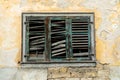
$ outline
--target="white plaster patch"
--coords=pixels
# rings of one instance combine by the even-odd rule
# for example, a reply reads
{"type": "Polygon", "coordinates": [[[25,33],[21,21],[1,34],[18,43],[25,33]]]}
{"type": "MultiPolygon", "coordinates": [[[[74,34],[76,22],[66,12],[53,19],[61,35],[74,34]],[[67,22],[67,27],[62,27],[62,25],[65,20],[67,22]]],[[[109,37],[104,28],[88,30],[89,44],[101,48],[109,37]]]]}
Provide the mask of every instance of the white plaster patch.
{"type": "Polygon", "coordinates": [[[115,30],[119,27],[118,26],[117,24],[113,24],[112,27],[113,30],[115,30]]]}
{"type": "Polygon", "coordinates": [[[15,80],[47,80],[47,68],[45,69],[46,68],[41,68],[33,69],[27,68],[29,69],[19,69],[19,70],[16,75],[15,80]]]}
{"type": "Polygon", "coordinates": [[[57,7],[61,8],[65,8],[69,6],[69,2],[66,0],[56,0],[57,6],[57,7]]]}
{"type": "Polygon", "coordinates": [[[20,15],[22,11],[22,10],[19,5],[16,5],[12,6],[13,7],[9,10],[13,13],[15,14],[13,15],[18,14],[20,15]]]}
{"type": "MultiPolygon", "coordinates": [[[[117,1],[118,0],[110,0],[112,1],[106,0],[99,1],[93,0],[85,0],[85,2],[81,5],[83,5],[89,8],[96,8],[102,11],[104,10],[107,9],[111,8],[116,5],[117,1]]],[[[106,11],[104,11],[104,12],[105,12],[106,11]]]]}
{"type": "Polygon", "coordinates": [[[20,7],[24,7],[27,3],[27,0],[21,0],[20,5],[20,7]]]}
{"type": "Polygon", "coordinates": [[[100,36],[104,39],[106,40],[109,33],[108,31],[104,30],[102,32],[101,30],[100,36]]]}
{"type": "Polygon", "coordinates": [[[110,77],[109,75],[110,79],[111,80],[120,80],[120,66],[114,66],[110,67],[110,77]]]}
{"type": "Polygon", "coordinates": [[[9,50],[2,49],[2,51],[0,51],[1,52],[0,55],[0,65],[9,66],[13,67],[11,66],[17,66],[17,63],[15,61],[16,56],[19,50],[18,48],[14,48],[9,50]]]}
{"type": "Polygon", "coordinates": [[[0,68],[0,80],[14,80],[15,73],[17,72],[17,68],[0,68]]]}
{"type": "Polygon", "coordinates": [[[118,29],[114,30],[113,34],[112,32],[109,34],[107,39],[109,40],[113,40],[113,42],[114,42],[116,38],[120,36],[120,28],[116,28],[118,29]]]}

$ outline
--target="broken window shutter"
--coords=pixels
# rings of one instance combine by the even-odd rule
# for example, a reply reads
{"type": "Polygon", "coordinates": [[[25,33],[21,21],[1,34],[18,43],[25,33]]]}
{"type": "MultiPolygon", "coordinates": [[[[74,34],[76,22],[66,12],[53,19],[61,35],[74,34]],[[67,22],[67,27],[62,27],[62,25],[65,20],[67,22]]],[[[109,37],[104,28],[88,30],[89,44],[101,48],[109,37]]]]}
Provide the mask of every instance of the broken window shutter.
{"type": "Polygon", "coordinates": [[[65,18],[63,17],[52,17],[51,20],[51,59],[56,59],[63,60],[61,59],[66,58],[66,25],[65,18]]]}
{"type": "Polygon", "coordinates": [[[89,55],[90,51],[89,52],[90,44],[90,36],[91,38],[90,33],[90,28],[88,20],[89,20],[88,16],[82,16],[80,17],[76,17],[72,19],[72,42],[73,54],[73,58],[80,58],[81,60],[84,59],[89,59],[89,55]]]}
{"type": "Polygon", "coordinates": [[[29,16],[26,22],[27,28],[26,32],[27,30],[27,37],[26,35],[27,39],[27,40],[26,44],[30,47],[27,48],[28,53],[27,51],[27,59],[30,60],[42,60],[46,57],[44,57],[45,47],[45,18],[43,17],[37,17],[39,16],[35,17],[30,16],[30,18],[29,16]]]}

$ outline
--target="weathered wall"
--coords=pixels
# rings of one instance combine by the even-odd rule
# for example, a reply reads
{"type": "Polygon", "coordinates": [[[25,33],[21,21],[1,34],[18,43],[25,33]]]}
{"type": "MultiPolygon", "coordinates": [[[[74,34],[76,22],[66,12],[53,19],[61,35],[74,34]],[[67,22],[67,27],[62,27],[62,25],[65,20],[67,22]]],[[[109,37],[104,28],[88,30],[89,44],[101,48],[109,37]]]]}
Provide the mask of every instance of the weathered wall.
{"type": "MultiPolygon", "coordinates": [[[[108,64],[110,72],[110,78],[113,80],[118,80],[120,76],[120,75],[114,74],[115,73],[114,70],[116,71],[117,67],[119,72],[120,70],[120,68],[118,68],[120,65],[120,20],[120,1],[118,0],[0,0],[0,66],[2,71],[0,71],[0,80],[14,80],[10,78],[5,78],[1,76],[6,75],[7,75],[11,76],[8,73],[9,71],[15,73],[21,71],[17,68],[21,66],[17,64],[20,61],[21,57],[21,13],[24,12],[94,12],[95,14],[95,27],[96,31],[95,35],[96,41],[96,58],[99,64],[100,62],[101,66],[103,64],[108,64]],[[114,75],[116,79],[112,79],[114,75]]],[[[23,71],[24,75],[25,74],[29,73],[28,70],[23,71]]],[[[31,72],[31,76],[35,75],[36,71],[33,70],[33,75],[31,72]]],[[[76,80],[74,79],[66,79],[69,80],[76,80]]],[[[28,80],[25,78],[23,78],[23,80],[28,80]]],[[[39,80],[39,78],[34,79],[37,80],[39,80]]],[[[47,68],[44,70],[47,71],[47,68]]],[[[48,72],[49,74],[49,70],[48,68],[48,72]]],[[[82,79],[80,80],[84,80],[86,79],[82,79]]],[[[38,73],[42,73],[40,72],[38,72],[38,73]]],[[[29,76],[27,75],[26,75],[27,77],[29,76]]],[[[13,77],[12,73],[11,74],[13,77]]],[[[78,80],[80,79],[75,79],[78,80]]],[[[87,79],[90,80],[92,79],[87,79]]],[[[98,80],[100,79],[95,79],[98,80]]]]}

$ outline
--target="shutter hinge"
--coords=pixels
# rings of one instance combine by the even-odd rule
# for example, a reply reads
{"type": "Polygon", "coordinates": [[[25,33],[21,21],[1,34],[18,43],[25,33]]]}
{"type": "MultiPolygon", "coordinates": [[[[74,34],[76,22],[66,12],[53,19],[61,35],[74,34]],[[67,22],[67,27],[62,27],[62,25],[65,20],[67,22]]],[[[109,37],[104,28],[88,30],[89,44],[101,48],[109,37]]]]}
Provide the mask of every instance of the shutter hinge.
{"type": "Polygon", "coordinates": [[[25,58],[30,56],[28,54],[23,56],[25,57],[25,58]]]}
{"type": "Polygon", "coordinates": [[[24,22],[24,24],[27,24],[29,22],[24,22]]]}

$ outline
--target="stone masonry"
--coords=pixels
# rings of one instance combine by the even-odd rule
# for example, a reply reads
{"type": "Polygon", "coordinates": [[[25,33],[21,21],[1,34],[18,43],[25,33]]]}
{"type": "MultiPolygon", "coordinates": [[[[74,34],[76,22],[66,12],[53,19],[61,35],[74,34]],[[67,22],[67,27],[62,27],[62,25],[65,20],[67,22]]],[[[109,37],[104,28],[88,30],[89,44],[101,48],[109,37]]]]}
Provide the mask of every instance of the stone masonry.
{"type": "Polygon", "coordinates": [[[109,76],[110,74],[110,70],[108,66],[109,65],[101,65],[99,64],[95,67],[63,67],[49,68],[48,71],[48,77],[47,75],[48,79],[49,80],[110,80],[109,76]]]}

